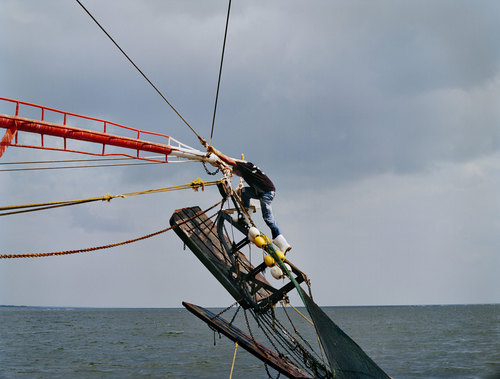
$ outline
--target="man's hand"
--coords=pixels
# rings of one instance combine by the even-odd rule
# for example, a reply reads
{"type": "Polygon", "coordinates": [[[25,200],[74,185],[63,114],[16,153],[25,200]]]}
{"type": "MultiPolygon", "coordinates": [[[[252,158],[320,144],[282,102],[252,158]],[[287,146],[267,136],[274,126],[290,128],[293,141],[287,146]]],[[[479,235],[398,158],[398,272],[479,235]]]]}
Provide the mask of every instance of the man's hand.
{"type": "Polygon", "coordinates": [[[207,152],[215,154],[215,155],[223,160],[225,160],[225,155],[221,153],[221,152],[211,145],[208,145],[207,148],[207,152]]]}

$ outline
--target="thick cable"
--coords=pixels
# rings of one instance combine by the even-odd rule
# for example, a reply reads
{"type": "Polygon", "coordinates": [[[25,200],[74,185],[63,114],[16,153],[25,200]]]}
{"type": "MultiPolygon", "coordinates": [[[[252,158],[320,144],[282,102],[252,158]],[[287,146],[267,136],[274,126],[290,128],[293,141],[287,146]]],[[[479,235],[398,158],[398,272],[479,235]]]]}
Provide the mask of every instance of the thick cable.
{"type": "MultiPolygon", "coordinates": [[[[73,250],[45,253],[16,254],[0,254],[0,259],[25,258],[45,257],[52,256],[67,255],[80,253],[87,252],[91,252],[104,249],[120,246],[143,240],[163,233],[173,229],[175,226],[171,226],[153,233],[136,238],[116,243],[95,247],[73,250]]],[[[199,216],[198,214],[194,216],[181,222],[176,225],[177,226],[184,224],[199,216]]],[[[210,207],[203,212],[207,212],[219,205],[223,201],[219,201],[219,202],[210,207]]]]}
{"type": "MultiPolygon", "coordinates": [[[[97,198],[93,199],[74,201],[58,202],[53,205],[35,206],[35,208],[29,209],[19,210],[8,212],[0,213],[0,216],[4,216],[31,212],[51,209],[68,206],[82,204],[102,200],[106,200],[102,198],[97,198]]],[[[22,206],[2,207],[1,206],[0,210],[14,209],[29,208],[34,206],[32,205],[20,205],[22,206]]]]}
{"type": "Polygon", "coordinates": [[[212,144],[212,140],[214,129],[215,120],[218,100],[222,71],[224,57],[227,35],[228,27],[230,14],[231,4],[231,0],[229,0],[228,7],[224,36],[222,52],[221,56],[217,87],[215,100],[213,116],[211,129],[210,140],[210,145],[212,144]]]}
{"type": "Polygon", "coordinates": [[[118,44],[102,26],[79,0],[76,0],[77,2],[85,11],[97,25],[106,35],[114,44],[120,51],[137,70],[144,78],[155,90],[170,107],[199,139],[201,144],[205,147],[206,146],[206,142],[191,126],[182,116],[172,104],[166,98],[162,93],[143,72],[125,52],[118,44]]]}
{"type": "Polygon", "coordinates": [[[197,191],[201,188],[202,192],[206,186],[216,185],[221,181],[212,181],[204,182],[198,178],[190,183],[147,190],[131,192],[123,194],[115,195],[106,194],[106,195],[97,197],[81,199],[61,201],[40,203],[9,206],[0,207],[0,211],[12,211],[8,212],[0,213],[0,216],[10,215],[31,212],[42,210],[51,209],[59,207],[68,206],[98,201],[109,201],[115,198],[124,198],[132,196],[166,192],[191,188],[197,191]]]}

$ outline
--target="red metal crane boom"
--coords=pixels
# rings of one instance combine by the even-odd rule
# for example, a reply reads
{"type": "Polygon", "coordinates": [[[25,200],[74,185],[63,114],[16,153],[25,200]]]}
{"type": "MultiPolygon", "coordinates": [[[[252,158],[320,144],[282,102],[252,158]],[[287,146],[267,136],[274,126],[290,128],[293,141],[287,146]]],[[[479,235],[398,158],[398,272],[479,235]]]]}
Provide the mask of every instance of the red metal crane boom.
{"type": "Polygon", "coordinates": [[[8,146],[13,146],[62,151],[100,156],[106,156],[117,155],[144,160],[160,162],[168,162],[168,157],[172,156],[181,159],[204,161],[211,163],[215,163],[215,158],[202,151],[195,149],[176,140],[168,135],[140,130],[104,120],[80,115],[17,100],[0,97],[1,104],[10,103],[15,109],[14,115],[0,114],[0,128],[5,128],[6,132],[0,142],[0,158],[8,146]],[[35,133],[41,136],[39,144],[31,142],[22,143],[19,139],[19,132],[35,133]],[[21,109],[40,112],[40,119],[33,119],[20,116],[21,109]],[[69,140],[81,141],[102,145],[102,149],[97,149],[92,145],[79,143],[74,147],[69,147],[69,140]],[[46,142],[45,136],[60,138],[58,142],[50,144],[46,142]],[[84,124],[99,130],[86,129],[68,125],[71,124],[84,124]],[[148,157],[140,156],[142,152],[160,154],[160,157],[148,157]],[[62,122],[48,122],[47,118],[62,118],[62,122]],[[155,139],[160,142],[155,142],[143,139],[145,135],[149,139],[155,139]],[[126,136],[125,134],[134,135],[134,137],[126,136]],[[115,133],[108,133],[111,129],[115,133]]]}

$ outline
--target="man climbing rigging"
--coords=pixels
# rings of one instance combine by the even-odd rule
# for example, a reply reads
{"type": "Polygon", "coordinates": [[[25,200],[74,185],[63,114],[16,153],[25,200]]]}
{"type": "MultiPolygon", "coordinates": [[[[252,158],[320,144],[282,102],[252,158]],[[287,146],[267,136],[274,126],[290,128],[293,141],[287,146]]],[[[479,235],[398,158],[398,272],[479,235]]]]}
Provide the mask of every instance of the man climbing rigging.
{"type": "Polygon", "coordinates": [[[271,204],[274,198],[276,189],[273,183],[261,169],[252,163],[242,160],[237,160],[227,156],[217,150],[212,146],[208,146],[207,150],[219,157],[222,161],[231,166],[235,174],[243,178],[249,187],[242,187],[241,196],[244,208],[248,208],[250,204],[250,199],[254,198],[260,201],[263,219],[271,230],[273,242],[280,250],[286,253],[292,248],[288,243],[285,238],[280,232],[273,215],[271,204]]]}

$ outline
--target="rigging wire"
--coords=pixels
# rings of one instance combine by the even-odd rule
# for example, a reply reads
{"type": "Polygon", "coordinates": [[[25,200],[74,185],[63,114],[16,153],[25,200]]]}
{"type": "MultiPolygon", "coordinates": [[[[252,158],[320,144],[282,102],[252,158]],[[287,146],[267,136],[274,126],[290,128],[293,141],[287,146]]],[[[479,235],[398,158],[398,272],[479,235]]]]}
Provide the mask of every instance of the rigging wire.
{"type": "MultiPolygon", "coordinates": [[[[31,161],[9,162],[0,162],[0,166],[3,165],[14,165],[35,164],[39,164],[60,163],[83,162],[109,161],[126,160],[133,160],[137,158],[129,157],[122,157],[120,158],[102,158],[84,159],[80,159],[58,160],[49,160],[31,161]]],[[[152,156],[148,157],[143,157],[149,159],[154,159],[157,157],[152,156]]]]}
{"type": "Polygon", "coordinates": [[[226,22],[225,29],[222,52],[219,71],[217,88],[216,93],[214,109],[212,122],[210,138],[210,145],[212,144],[212,140],[213,136],[215,120],[218,100],[222,71],[224,57],[227,35],[228,27],[230,14],[231,4],[231,0],[229,0],[228,7],[226,22]]]}
{"type": "Polygon", "coordinates": [[[162,93],[143,72],[126,53],[103,27],[79,0],[76,0],[77,2],[83,9],[106,35],[120,51],[145,79],[162,98],[179,117],[198,138],[203,146],[206,147],[207,143],[193,128],[182,116],[172,104],[168,100],[162,93]]]}
{"type": "Polygon", "coordinates": [[[20,168],[6,169],[0,169],[0,172],[27,171],[31,171],[52,170],[60,169],[75,168],[89,168],[108,167],[129,166],[142,165],[159,164],[163,164],[167,162],[142,162],[140,163],[130,163],[112,164],[90,165],[85,165],[65,166],[43,167],[20,168]]]}

